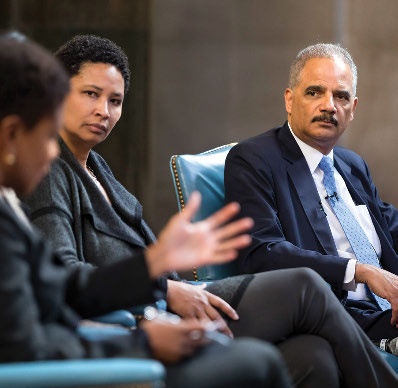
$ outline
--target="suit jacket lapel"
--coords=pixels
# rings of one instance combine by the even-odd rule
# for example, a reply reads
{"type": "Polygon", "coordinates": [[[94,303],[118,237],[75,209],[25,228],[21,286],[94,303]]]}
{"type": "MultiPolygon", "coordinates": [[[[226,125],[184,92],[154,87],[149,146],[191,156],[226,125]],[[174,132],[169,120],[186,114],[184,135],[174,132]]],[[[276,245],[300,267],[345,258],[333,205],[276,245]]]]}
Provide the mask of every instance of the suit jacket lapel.
{"type": "Polygon", "coordinates": [[[284,158],[290,162],[290,166],[287,167],[287,172],[296,191],[305,213],[311,226],[321,245],[323,246],[325,253],[330,254],[337,255],[336,247],[325,214],[321,205],[319,195],[307,163],[300,149],[289,130],[286,123],[280,132],[279,139],[281,143],[281,147],[284,158]]]}
{"type": "Polygon", "coordinates": [[[366,204],[363,198],[366,198],[366,193],[364,192],[362,184],[359,178],[354,175],[351,168],[341,157],[334,153],[334,163],[335,167],[342,177],[345,182],[348,189],[353,200],[356,205],[362,205],[366,204]]]}

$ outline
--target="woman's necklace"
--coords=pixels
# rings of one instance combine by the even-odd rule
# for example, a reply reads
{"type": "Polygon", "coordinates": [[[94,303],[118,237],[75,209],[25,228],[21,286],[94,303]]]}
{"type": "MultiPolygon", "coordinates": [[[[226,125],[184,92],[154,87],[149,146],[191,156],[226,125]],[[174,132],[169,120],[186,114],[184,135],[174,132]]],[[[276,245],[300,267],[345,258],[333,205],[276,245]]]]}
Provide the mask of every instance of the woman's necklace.
{"type": "Polygon", "coordinates": [[[93,179],[97,182],[99,182],[97,177],[96,176],[94,172],[90,166],[86,164],[86,168],[89,173],[93,179]]]}
{"type": "Polygon", "coordinates": [[[111,203],[109,198],[104,188],[100,182],[99,181],[91,167],[86,164],[86,169],[89,175],[92,179],[105,198],[109,203],[111,203]]]}

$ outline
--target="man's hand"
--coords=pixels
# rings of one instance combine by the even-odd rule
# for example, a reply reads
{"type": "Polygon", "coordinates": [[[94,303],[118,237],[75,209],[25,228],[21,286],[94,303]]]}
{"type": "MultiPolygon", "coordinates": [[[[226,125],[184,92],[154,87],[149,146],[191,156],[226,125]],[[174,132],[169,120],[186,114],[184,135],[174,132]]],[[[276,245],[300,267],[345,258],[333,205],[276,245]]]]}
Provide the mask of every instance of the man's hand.
{"type": "Polygon", "coordinates": [[[202,346],[207,342],[203,339],[206,328],[206,323],[195,320],[182,320],[177,324],[155,319],[150,321],[142,321],[140,327],[146,332],[151,350],[155,358],[166,364],[171,364],[176,363],[193,354],[195,350],[202,346]]]}
{"type": "Polygon", "coordinates": [[[237,203],[230,203],[203,221],[192,223],[191,220],[200,206],[201,198],[199,192],[194,192],[183,211],[173,216],[158,237],[158,241],[148,247],[146,251],[146,257],[150,276],[155,278],[170,270],[185,270],[197,266],[227,262],[237,257],[238,250],[250,244],[251,240],[250,236],[245,234],[254,224],[250,217],[227,223],[238,214],[240,208],[237,203]]]}
{"type": "Polygon", "coordinates": [[[236,312],[229,304],[219,297],[204,290],[204,285],[193,285],[176,281],[168,280],[167,302],[169,309],[178,315],[183,318],[195,318],[203,321],[207,320],[216,321],[223,327],[218,330],[231,337],[233,336],[231,331],[225,323],[217,309],[219,309],[232,319],[236,320],[239,318],[236,312]]]}
{"type": "Polygon", "coordinates": [[[398,328],[398,276],[380,268],[366,264],[356,263],[355,280],[358,283],[366,283],[371,291],[381,297],[386,299],[390,302],[392,309],[391,325],[392,325],[398,328]]]}

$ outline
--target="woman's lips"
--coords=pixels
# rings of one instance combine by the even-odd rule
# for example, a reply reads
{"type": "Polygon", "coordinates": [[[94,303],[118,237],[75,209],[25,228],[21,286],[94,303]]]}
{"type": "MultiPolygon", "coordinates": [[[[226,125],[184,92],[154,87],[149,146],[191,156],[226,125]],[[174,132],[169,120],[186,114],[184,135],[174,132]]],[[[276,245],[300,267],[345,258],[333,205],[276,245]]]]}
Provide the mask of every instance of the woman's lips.
{"type": "Polygon", "coordinates": [[[90,128],[91,131],[98,133],[106,133],[107,131],[107,129],[105,125],[94,123],[90,123],[86,125],[90,128]]]}

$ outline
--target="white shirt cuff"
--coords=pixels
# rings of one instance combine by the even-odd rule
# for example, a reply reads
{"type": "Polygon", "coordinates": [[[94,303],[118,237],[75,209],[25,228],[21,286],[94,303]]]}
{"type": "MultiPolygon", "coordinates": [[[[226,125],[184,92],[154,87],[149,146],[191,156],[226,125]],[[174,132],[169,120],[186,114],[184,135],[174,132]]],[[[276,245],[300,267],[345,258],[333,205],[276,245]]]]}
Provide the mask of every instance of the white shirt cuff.
{"type": "Polygon", "coordinates": [[[357,260],[351,258],[348,262],[346,269],[344,280],[343,289],[347,291],[355,291],[357,286],[357,283],[356,283],[354,278],[355,274],[355,268],[357,260]]]}

